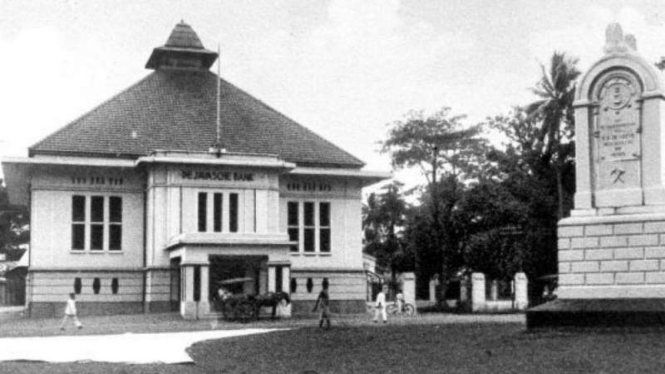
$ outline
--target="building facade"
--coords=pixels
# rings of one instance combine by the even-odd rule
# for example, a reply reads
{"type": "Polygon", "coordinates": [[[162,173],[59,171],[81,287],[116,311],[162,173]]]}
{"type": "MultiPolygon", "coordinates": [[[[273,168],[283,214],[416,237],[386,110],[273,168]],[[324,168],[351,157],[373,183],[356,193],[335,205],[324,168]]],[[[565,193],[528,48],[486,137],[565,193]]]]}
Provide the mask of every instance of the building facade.
{"type": "Polygon", "coordinates": [[[89,314],[139,313],[178,310],[186,319],[202,318],[213,312],[212,301],[221,281],[245,277],[252,280],[230,286],[233,293],[258,294],[276,291],[289,292],[295,313],[311,308],[324,282],[329,283],[332,309],[340,313],[365,311],[366,282],[363,266],[361,235],[361,188],[390,177],[384,173],[364,171],[362,162],[209,71],[218,54],[205,49],[193,29],[182,22],[176,26],[165,45],[154,49],[145,67],[154,71],[137,83],[31,147],[28,157],[2,160],[11,202],[31,207],[31,237],[26,302],[31,317],[60,315],[62,303],[70,292],[76,293],[80,311],[89,314]]]}

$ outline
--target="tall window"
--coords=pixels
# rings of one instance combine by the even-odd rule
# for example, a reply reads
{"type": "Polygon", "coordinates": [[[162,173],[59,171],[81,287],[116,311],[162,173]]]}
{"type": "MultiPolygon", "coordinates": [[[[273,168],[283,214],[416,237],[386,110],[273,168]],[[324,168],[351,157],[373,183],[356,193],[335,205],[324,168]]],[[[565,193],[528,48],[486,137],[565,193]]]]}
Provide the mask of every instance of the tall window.
{"type": "MultiPolygon", "coordinates": [[[[289,240],[293,242],[299,242],[299,221],[298,202],[287,202],[287,215],[288,213],[287,221],[289,240]]],[[[290,252],[299,252],[299,247],[298,243],[297,243],[290,246],[290,252]]]]}
{"type": "Polygon", "coordinates": [[[290,252],[319,253],[331,253],[331,206],[330,202],[320,202],[318,203],[309,201],[301,202],[291,201],[287,203],[287,228],[290,241],[297,241],[298,245],[291,245],[290,252]]]}
{"type": "Polygon", "coordinates": [[[86,200],[85,196],[75,195],[72,200],[72,250],[85,250],[85,220],[86,200]]]}
{"type": "Polygon", "coordinates": [[[304,205],[304,252],[315,252],[315,241],[314,204],[313,202],[305,202],[304,205]]]}
{"type": "Polygon", "coordinates": [[[109,198],[109,250],[121,250],[122,246],[122,199],[119,197],[113,196],[109,198]]]}
{"type": "Polygon", "coordinates": [[[238,232],[239,228],[239,193],[228,193],[228,202],[225,202],[226,195],[222,193],[211,193],[210,199],[207,192],[198,192],[198,207],[197,224],[198,232],[238,232]],[[228,203],[228,221],[224,216],[224,206],[228,203]],[[212,222],[208,222],[208,212],[212,210],[212,222]],[[229,226],[225,227],[227,221],[229,226]]]}
{"type": "Polygon", "coordinates": [[[231,193],[229,197],[229,228],[230,232],[238,232],[238,193],[231,193]]]}
{"type": "Polygon", "coordinates": [[[198,194],[198,231],[203,232],[207,231],[206,222],[207,224],[207,193],[202,192],[198,194]]]}
{"type": "Polygon", "coordinates": [[[76,251],[80,251],[88,249],[92,251],[98,251],[107,250],[118,251],[122,249],[122,198],[117,196],[95,196],[73,195],[72,200],[72,250],[76,251]],[[108,216],[106,213],[108,208],[108,216]]]}
{"type": "Polygon", "coordinates": [[[222,223],[223,201],[223,195],[220,193],[214,193],[213,206],[214,217],[213,228],[215,232],[222,232],[222,223]]]}
{"type": "Polygon", "coordinates": [[[330,252],[330,242],[331,238],[330,223],[330,203],[326,202],[319,203],[319,248],[320,252],[330,252]]]}
{"type": "Polygon", "coordinates": [[[90,250],[104,250],[104,196],[91,196],[91,210],[90,241],[90,250]]]}

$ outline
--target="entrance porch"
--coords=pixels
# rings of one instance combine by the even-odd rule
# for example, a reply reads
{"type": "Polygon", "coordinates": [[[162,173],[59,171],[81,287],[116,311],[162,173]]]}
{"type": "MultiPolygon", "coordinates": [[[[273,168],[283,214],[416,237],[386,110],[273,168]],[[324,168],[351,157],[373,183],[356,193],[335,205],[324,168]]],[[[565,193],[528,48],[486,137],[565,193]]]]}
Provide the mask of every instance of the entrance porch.
{"type": "Polygon", "coordinates": [[[258,295],[270,292],[283,291],[288,292],[291,276],[288,248],[289,242],[285,240],[285,245],[274,245],[262,247],[248,246],[184,246],[170,251],[171,260],[180,260],[180,314],[186,319],[198,319],[212,317],[216,312],[214,305],[218,290],[223,282],[226,289],[234,294],[258,295]],[[244,280],[240,282],[224,282],[235,279],[244,280]]]}

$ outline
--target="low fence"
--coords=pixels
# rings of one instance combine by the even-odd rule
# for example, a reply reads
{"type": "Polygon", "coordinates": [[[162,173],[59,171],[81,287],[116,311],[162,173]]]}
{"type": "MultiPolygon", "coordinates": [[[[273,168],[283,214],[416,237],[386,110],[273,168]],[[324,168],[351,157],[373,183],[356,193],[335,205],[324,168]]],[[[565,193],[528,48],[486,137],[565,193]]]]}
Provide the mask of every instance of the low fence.
{"type": "MultiPolygon", "coordinates": [[[[459,289],[455,299],[445,300],[449,307],[462,307],[473,312],[486,312],[490,313],[495,312],[520,311],[526,310],[528,306],[528,281],[525,273],[517,273],[511,281],[505,282],[494,280],[487,280],[483,273],[472,273],[470,281],[468,277],[464,278],[460,280],[459,289]]],[[[430,300],[435,300],[436,284],[434,280],[430,284],[430,300]]]]}
{"type": "Polygon", "coordinates": [[[483,273],[473,273],[471,277],[471,312],[498,312],[515,310],[524,311],[528,306],[527,288],[528,284],[527,278],[524,273],[517,273],[513,279],[509,286],[509,292],[503,294],[509,297],[505,298],[499,297],[500,293],[499,282],[495,281],[489,282],[489,289],[483,273]]]}

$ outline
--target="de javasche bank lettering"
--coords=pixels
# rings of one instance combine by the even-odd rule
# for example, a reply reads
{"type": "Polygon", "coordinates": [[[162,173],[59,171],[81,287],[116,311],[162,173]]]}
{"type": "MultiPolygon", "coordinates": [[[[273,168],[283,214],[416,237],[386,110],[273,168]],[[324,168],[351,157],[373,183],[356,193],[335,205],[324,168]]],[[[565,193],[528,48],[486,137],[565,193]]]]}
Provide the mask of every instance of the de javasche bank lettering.
{"type": "Polygon", "coordinates": [[[239,172],[217,171],[202,171],[182,170],[181,175],[182,179],[195,180],[207,180],[230,181],[248,181],[246,182],[254,181],[254,174],[250,173],[239,172]]]}

